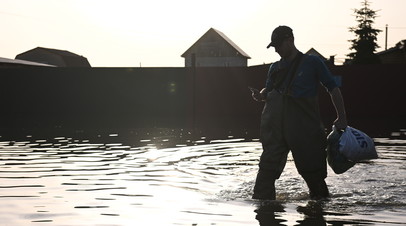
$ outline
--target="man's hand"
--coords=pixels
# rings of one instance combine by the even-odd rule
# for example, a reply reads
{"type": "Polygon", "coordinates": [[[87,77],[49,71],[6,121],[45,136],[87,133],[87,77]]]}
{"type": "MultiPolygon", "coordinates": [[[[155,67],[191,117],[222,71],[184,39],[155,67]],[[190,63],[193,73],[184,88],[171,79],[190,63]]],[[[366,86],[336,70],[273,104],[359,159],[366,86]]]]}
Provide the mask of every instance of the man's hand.
{"type": "Polygon", "coordinates": [[[338,130],[344,130],[348,125],[347,121],[344,117],[344,119],[342,118],[338,118],[334,121],[334,125],[337,129],[338,130]]]}
{"type": "Polygon", "coordinates": [[[251,90],[253,99],[256,101],[261,102],[259,101],[263,101],[265,100],[264,95],[263,93],[265,92],[265,88],[264,88],[260,91],[257,89],[251,87],[247,87],[251,90]]]}

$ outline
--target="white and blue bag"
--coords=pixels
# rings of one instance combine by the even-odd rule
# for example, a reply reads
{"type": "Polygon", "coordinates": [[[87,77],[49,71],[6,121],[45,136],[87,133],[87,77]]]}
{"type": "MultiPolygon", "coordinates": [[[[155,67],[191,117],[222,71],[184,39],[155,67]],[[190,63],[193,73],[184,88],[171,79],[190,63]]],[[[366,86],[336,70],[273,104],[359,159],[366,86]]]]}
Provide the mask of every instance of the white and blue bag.
{"type": "Polygon", "coordinates": [[[361,131],[357,129],[348,126],[341,135],[339,142],[339,152],[343,154],[347,159],[354,162],[358,162],[364,160],[379,158],[378,157],[374,143],[373,139],[361,131]]]}

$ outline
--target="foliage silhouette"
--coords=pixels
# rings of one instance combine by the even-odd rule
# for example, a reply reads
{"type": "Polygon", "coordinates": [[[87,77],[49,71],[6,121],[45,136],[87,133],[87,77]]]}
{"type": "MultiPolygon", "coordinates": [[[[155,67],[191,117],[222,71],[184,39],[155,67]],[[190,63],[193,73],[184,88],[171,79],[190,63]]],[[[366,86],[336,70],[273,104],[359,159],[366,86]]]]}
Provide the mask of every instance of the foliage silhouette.
{"type": "Polygon", "coordinates": [[[356,20],[358,24],[357,26],[351,27],[350,26],[349,31],[355,33],[356,38],[348,41],[352,43],[350,50],[355,51],[348,54],[349,59],[348,64],[375,64],[380,63],[379,57],[373,52],[379,47],[377,43],[377,36],[381,30],[373,28],[372,26],[377,15],[377,11],[371,9],[370,4],[368,0],[363,0],[361,9],[354,9],[356,20]]]}

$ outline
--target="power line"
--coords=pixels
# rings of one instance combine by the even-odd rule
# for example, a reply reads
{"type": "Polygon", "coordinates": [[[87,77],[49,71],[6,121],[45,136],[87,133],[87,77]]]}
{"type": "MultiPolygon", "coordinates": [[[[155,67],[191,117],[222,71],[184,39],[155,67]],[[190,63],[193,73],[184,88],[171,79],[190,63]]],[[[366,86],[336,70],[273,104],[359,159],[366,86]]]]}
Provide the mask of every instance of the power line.
{"type": "Polygon", "coordinates": [[[406,27],[390,27],[390,26],[387,28],[394,29],[406,29],[406,27]]]}
{"type": "Polygon", "coordinates": [[[0,11],[0,14],[11,16],[23,18],[28,19],[41,19],[41,18],[30,16],[24,15],[13,13],[6,12],[2,11],[0,11]]]}
{"type": "Polygon", "coordinates": [[[0,11],[0,14],[10,15],[13,16],[22,17],[26,17],[28,16],[21,15],[19,14],[11,13],[0,11]]]}

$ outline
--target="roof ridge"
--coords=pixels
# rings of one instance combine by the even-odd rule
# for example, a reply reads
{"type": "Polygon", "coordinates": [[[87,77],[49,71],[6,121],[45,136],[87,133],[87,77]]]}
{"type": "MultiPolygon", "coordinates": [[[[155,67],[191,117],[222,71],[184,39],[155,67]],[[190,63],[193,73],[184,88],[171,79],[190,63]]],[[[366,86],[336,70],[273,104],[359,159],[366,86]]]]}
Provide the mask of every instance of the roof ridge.
{"type": "Polygon", "coordinates": [[[246,53],[235,43],[227,36],[222,32],[216,29],[212,28],[210,29],[212,29],[216,32],[224,39],[234,48],[239,52],[240,52],[240,54],[248,58],[250,58],[250,56],[246,53]]]}
{"type": "Polygon", "coordinates": [[[217,34],[224,40],[228,43],[243,56],[249,59],[252,58],[246,53],[236,44],[222,32],[212,27],[208,30],[208,31],[203,34],[197,41],[184,52],[181,56],[184,57],[187,52],[197,44],[195,43],[197,43],[211,31],[213,31],[217,34]]]}

